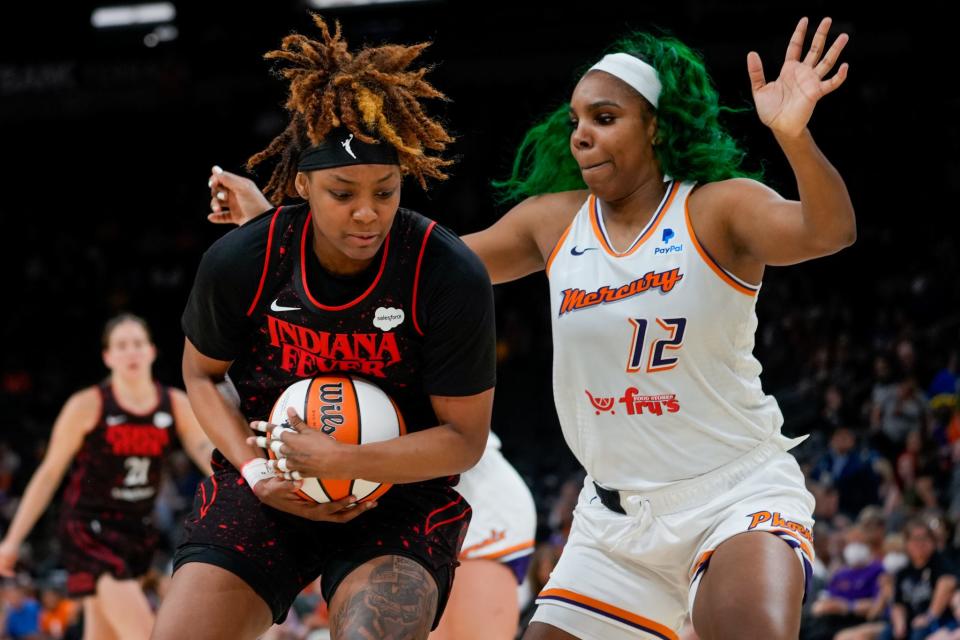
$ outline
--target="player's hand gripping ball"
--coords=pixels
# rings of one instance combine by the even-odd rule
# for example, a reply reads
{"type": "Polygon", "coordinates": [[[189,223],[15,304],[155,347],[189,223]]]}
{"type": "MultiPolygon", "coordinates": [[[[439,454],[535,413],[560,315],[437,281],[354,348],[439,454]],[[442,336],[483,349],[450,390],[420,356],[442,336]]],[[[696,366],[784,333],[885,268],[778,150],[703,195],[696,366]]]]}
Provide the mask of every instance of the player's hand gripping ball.
{"type": "MultiPolygon", "coordinates": [[[[291,431],[287,411],[292,406],[307,427],[320,431],[341,443],[357,445],[391,439],[406,434],[405,424],[398,408],[391,398],[379,388],[366,380],[349,376],[325,376],[298,381],[287,388],[276,401],[269,417],[269,423],[276,426],[265,438],[259,439],[280,472],[288,472],[285,460],[281,454],[281,434],[291,431]]],[[[390,489],[393,484],[375,482],[357,478],[304,478],[299,493],[304,497],[320,503],[335,501],[353,495],[360,502],[375,501],[390,489]]],[[[301,479],[295,471],[292,479],[301,479]]]]}

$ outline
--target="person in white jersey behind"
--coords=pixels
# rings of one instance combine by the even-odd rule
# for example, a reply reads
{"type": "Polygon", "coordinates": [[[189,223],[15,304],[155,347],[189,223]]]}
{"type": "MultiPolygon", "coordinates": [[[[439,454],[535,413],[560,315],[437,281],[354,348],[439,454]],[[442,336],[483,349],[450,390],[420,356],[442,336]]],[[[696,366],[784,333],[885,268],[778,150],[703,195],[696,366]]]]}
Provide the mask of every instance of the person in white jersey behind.
{"type": "MultiPolygon", "coordinates": [[[[508,197],[527,197],[489,229],[463,238],[499,284],[545,269],[550,280],[554,340],[554,383],[557,408],[566,441],[589,474],[579,500],[570,537],[545,589],[524,640],[655,638],[674,640],[689,611],[700,640],[738,638],[788,639],[798,636],[802,598],[812,565],[813,502],[796,461],[786,451],[796,443],[779,434],[783,419],[774,399],[762,393],[759,364],[752,355],[756,325],[755,304],[765,266],[794,264],[836,252],[855,242],[854,211],[842,178],[816,146],[807,127],[816,103],[846,80],[846,62],[828,79],[849,37],[843,33],[827,48],[830,18],[822,20],[805,55],[806,17],[793,32],[778,79],[767,83],[758,53],[748,53],[747,64],[758,116],[772,131],[795,174],[800,201],[787,200],[739,169],[744,153],[718,122],[719,99],[699,56],[675,39],[638,33],[621,41],[580,79],[569,102],[529,131],[518,153],[513,176],[500,185],[508,197]]],[[[212,221],[227,221],[231,216],[214,197],[212,221]]]]}
{"type": "Polygon", "coordinates": [[[758,116],[772,131],[795,174],[800,201],[787,200],[738,169],[744,153],[718,123],[718,96],[698,56],[677,40],[634,33],[581,77],[569,102],[526,135],[511,179],[501,184],[511,196],[530,196],[489,229],[464,239],[484,262],[495,284],[546,269],[550,282],[554,347],[554,393],[564,438],[589,474],[579,500],[569,541],[543,592],[524,640],[652,638],[674,639],[689,610],[699,638],[797,638],[805,583],[811,571],[813,502],[796,461],[786,450],[796,444],[779,434],[783,419],[775,400],[761,391],[759,364],[753,356],[756,299],[765,265],[789,265],[833,253],[852,244],[856,236],[854,211],[843,180],[816,146],[807,125],[819,99],[838,88],[848,75],[845,62],[831,74],[848,39],[843,33],[827,48],[830,19],[822,20],[805,55],[806,18],[793,32],[779,77],[767,83],[758,53],[748,53],[747,64],[758,116]]]}

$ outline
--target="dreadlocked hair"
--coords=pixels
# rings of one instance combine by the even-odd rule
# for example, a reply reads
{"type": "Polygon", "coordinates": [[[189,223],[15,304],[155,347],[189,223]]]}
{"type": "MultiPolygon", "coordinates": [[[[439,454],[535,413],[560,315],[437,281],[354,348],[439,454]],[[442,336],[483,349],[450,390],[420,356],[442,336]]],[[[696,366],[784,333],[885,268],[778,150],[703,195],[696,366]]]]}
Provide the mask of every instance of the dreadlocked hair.
{"type": "Polygon", "coordinates": [[[250,172],[267,160],[276,159],[276,166],[263,192],[277,205],[286,197],[296,197],[295,182],[300,154],[312,145],[319,145],[333,127],[345,126],[359,139],[368,143],[378,142],[373,133],[397,150],[401,172],[415,176],[422,188],[426,188],[426,178],[445,180],[448,176],[443,170],[453,162],[427,153],[444,151],[453,138],[441,124],[427,115],[420,104],[422,98],[447,98],[423,78],[429,68],[406,69],[431,44],[427,42],[410,46],[396,45],[366,47],[355,53],[350,52],[337,21],[333,35],[320,15],[313,14],[313,21],[320,30],[321,40],[317,41],[300,34],[292,34],[282,40],[281,48],[264,54],[266,59],[279,61],[286,66],[277,72],[290,83],[286,108],[290,114],[289,124],[265,149],[249,158],[246,166],[250,172]]]}
{"type": "MultiPolygon", "coordinates": [[[[624,52],[643,60],[656,69],[662,88],[655,113],[657,118],[657,142],[653,149],[663,172],[680,181],[710,182],[737,177],[761,178],[763,172],[748,172],[741,168],[745,155],[739,144],[719,122],[721,114],[741,112],[749,110],[724,107],[719,104],[719,96],[707,72],[700,55],[675,38],[638,32],[617,41],[606,53],[624,52]]],[[[516,153],[510,178],[493,182],[501,202],[513,201],[540,194],[587,188],[570,150],[569,104],[563,104],[527,132],[516,153]]],[[[585,67],[579,78],[590,68],[585,67]]]]}

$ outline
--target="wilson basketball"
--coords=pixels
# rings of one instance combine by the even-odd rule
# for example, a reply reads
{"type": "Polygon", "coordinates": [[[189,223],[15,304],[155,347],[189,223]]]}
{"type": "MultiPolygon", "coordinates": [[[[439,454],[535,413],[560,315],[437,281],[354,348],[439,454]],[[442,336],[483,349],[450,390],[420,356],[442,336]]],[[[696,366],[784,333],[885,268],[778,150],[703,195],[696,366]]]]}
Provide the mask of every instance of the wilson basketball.
{"type": "MultiPolygon", "coordinates": [[[[356,445],[387,440],[405,434],[406,430],[402,416],[392,399],[378,387],[363,379],[347,376],[326,376],[301,380],[288,387],[275,402],[268,421],[276,425],[287,424],[287,407],[293,407],[309,427],[319,430],[343,443],[356,445]]],[[[372,501],[383,495],[393,485],[359,479],[304,478],[300,494],[320,503],[338,500],[350,495],[356,496],[359,501],[372,501]]],[[[267,449],[271,458],[276,458],[272,451],[267,449]]]]}

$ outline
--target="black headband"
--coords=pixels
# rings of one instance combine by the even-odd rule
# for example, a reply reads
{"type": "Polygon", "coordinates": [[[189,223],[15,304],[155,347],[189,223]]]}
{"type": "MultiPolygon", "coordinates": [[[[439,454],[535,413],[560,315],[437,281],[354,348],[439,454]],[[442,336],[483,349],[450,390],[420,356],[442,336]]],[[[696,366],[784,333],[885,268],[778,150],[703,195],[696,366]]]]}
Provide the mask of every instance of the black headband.
{"type": "Polygon", "coordinates": [[[306,171],[362,164],[382,164],[399,165],[398,153],[393,146],[385,142],[370,144],[362,141],[345,127],[330,130],[320,145],[309,147],[301,154],[298,165],[298,171],[306,171]]]}

